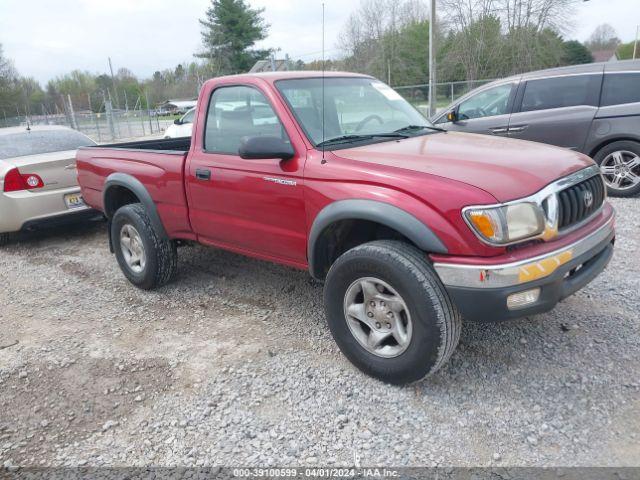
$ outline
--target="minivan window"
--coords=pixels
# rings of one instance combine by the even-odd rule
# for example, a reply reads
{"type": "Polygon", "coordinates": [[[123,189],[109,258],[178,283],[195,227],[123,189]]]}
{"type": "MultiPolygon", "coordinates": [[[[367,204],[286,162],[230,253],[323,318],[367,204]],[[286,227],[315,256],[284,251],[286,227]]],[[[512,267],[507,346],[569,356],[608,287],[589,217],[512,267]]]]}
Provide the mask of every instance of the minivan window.
{"type": "Polygon", "coordinates": [[[601,77],[601,75],[580,75],[549,78],[527,81],[521,107],[521,112],[586,105],[589,106],[597,106],[597,100],[601,77]]]}
{"type": "Polygon", "coordinates": [[[508,108],[508,103],[514,84],[506,84],[490,88],[475,95],[460,104],[458,110],[458,116],[460,120],[464,120],[502,115],[509,113],[508,108]]]}
{"type": "Polygon", "coordinates": [[[608,106],[617,105],[640,102],[640,72],[634,73],[627,73],[605,74],[604,79],[601,106],[608,106]]]}

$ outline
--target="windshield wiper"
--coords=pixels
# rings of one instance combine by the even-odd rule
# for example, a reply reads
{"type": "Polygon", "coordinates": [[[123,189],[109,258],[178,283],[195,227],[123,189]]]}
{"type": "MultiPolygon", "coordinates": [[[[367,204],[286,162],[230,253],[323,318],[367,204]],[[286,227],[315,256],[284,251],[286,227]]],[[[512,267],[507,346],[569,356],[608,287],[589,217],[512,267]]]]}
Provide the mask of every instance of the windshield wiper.
{"type": "Polygon", "coordinates": [[[399,133],[412,131],[417,130],[428,129],[436,131],[444,132],[448,132],[445,129],[433,126],[423,125],[409,125],[407,126],[394,131],[394,133],[399,133]]]}
{"type": "Polygon", "coordinates": [[[354,141],[365,140],[376,138],[408,138],[408,135],[404,134],[400,132],[390,132],[392,133],[369,134],[352,134],[344,135],[325,140],[315,146],[320,147],[332,144],[342,143],[346,143],[350,141],[354,141]]]}

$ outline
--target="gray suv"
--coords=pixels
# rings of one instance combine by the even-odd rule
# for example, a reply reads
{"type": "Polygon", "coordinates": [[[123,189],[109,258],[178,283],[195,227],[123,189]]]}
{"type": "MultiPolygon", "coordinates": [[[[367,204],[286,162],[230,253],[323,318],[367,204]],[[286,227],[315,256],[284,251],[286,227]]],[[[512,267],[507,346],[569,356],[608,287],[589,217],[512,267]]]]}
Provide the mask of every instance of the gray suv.
{"type": "Polygon", "coordinates": [[[617,196],[632,196],[640,193],[640,60],[588,64],[532,72],[496,81],[472,91],[432,118],[433,123],[446,129],[502,136],[547,143],[572,149],[589,155],[599,164],[610,194],[617,196]]]}

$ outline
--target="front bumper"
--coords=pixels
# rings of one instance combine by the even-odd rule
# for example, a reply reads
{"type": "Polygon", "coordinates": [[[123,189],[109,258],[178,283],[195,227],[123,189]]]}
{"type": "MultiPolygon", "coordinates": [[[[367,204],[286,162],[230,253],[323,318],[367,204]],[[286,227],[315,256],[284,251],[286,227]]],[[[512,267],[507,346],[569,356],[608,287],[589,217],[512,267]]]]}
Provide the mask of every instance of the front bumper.
{"type": "Polygon", "coordinates": [[[473,321],[490,322],[522,317],[549,311],[560,301],[578,291],[594,279],[607,265],[613,254],[613,245],[615,238],[614,219],[610,218],[606,223],[589,235],[568,246],[541,256],[507,264],[489,266],[435,263],[434,267],[439,275],[454,303],[465,318],[473,321]],[[523,306],[509,307],[507,300],[511,295],[539,289],[537,299],[523,306]]]}
{"type": "Polygon", "coordinates": [[[16,232],[21,230],[30,229],[40,225],[52,222],[57,223],[67,217],[71,218],[82,217],[86,214],[93,213],[87,206],[69,209],[64,200],[65,195],[81,192],[78,186],[68,188],[40,191],[21,191],[4,193],[0,191],[0,233],[16,232]]]}

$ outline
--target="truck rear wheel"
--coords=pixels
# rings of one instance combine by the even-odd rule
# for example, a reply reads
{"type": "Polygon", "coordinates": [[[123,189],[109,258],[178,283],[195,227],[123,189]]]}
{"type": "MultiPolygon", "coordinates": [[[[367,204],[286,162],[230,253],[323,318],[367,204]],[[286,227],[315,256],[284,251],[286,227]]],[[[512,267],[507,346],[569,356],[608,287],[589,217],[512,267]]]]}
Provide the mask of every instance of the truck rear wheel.
{"type": "Polygon", "coordinates": [[[153,228],[151,221],[144,208],[140,203],[124,205],[116,211],[111,223],[111,239],[120,268],[129,281],[139,288],[146,290],[154,289],[167,283],[173,279],[177,270],[177,250],[175,242],[167,239],[162,239],[153,228]]]}
{"type": "Polygon", "coordinates": [[[0,233],[0,247],[4,246],[8,244],[10,239],[10,234],[6,233],[0,233]]]}
{"type": "Polygon", "coordinates": [[[461,328],[461,317],[454,307],[437,275],[425,258],[425,254],[416,248],[401,241],[373,241],[351,249],[338,258],[332,266],[326,278],[324,293],[325,308],[330,329],[340,349],[353,364],[366,373],[383,381],[394,384],[410,383],[433,373],[447,361],[457,346],[461,328]]]}

